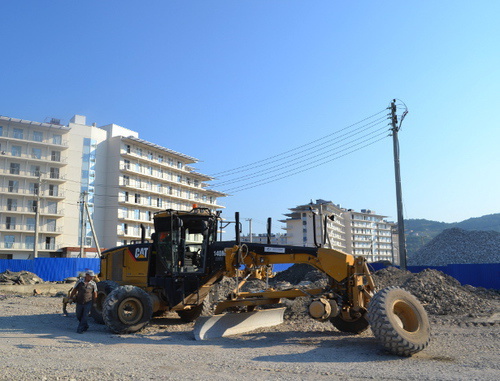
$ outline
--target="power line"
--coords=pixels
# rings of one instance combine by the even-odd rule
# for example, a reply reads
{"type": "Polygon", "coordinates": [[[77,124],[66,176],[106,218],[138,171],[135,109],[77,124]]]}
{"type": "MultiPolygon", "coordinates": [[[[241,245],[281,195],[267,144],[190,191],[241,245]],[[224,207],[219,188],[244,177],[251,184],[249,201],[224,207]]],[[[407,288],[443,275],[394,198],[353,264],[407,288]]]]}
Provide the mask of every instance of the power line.
{"type": "MultiPolygon", "coordinates": [[[[244,168],[251,167],[255,167],[256,164],[259,164],[290,153],[300,149],[311,145],[317,142],[337,134],[348,129],[364,122],[382,113],[388,112],[384,109],[355,123],[352,124],[339,130],[310,142],[291,149],[270,157],[238,167],[213,174],[209,176],[217,176],[224,175],[230,172],[238,171],[244,168]]],[[[385,116],[379,119],[386,119],[385,116]]],[[[369,124],[368,122],[365,126],[369,124]]]]}
{"type": "MultiPolygon", "coordinates": [[[[283,169],[299,165],[297,168],[301,168],[310,164],[315,163],[329,157],[333,156],[339,152],[343,152],[353,146],[360,145],[355,143],[359,141],[364,142],[372,138],[364,139],[369,136],[378,133],[376,136],[380,136],[380,131],[383,131],[383,135],[387,133],[386,124],[383,127],[357,138],[340,145],[333,151],[324,152],[313,155],[304,155],[297,157],[292,161],[287,162],[277,166],[273,166],[271,169],[260,171],[256,171],[244,176],[241,176],[233,179],[229,179],[223,182],[212,184],[215,186],[221,186],[225,184],[232,184],[258,177],[266,176],[266,175],[280,171],[283,169]],[[340,148],[348,146],[348,148],[338,151],[340,148]],[[306,158],[306,160],[300,160],[306,158]],[[303,162],[306,161],[306,164],[303,162]],[[310,160],[315,159],[317,160],[310,160]]],[[[348,139],[348,138],[340,140],[338,143],[348,139]]]]}
{"type": "MultiPolygon", "coordinates": [[[[230,189],[223,191],[226,193],[234,193],[250,189],[277,181],[309,170],[341,158],[355,152],[374,144],[388,137],[385,133],[385,136],[343,154],[335,157],[326,161],[313,165],[308,165],[304,168],[300,170],[296,171],[291,170],[282,173],[287,175],[276,177],[269,177],[261,180],[256,183],[250,186],[242,185],[242,186],[230,189]]],[[[303,166],[296,168],[298,169],[305,166],[303,166]]]]}

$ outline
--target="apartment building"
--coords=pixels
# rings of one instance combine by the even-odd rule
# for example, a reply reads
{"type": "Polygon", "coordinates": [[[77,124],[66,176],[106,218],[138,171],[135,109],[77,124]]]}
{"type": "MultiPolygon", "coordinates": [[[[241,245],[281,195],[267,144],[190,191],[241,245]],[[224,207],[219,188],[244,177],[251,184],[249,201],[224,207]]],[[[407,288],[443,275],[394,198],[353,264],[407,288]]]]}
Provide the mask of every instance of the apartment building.
{"type": "Polygon", "coordinates": [[[285,214],[288,218],[281,221],[287,225],[283,228],[287,231],[287,243],[291,245],[313,247],[320,244],[324,247],[330,247],[350,254],[364,256],[371,262],[385,260],[396,264],[394,256],[397,241],[392,237],[395,224],[387,221],[386,216],[380,215],[369,209],[363,209],[359,212],[336,205],[329,201],[320,199],[313,202],[290,209],[290,213],[285,214]]]}
{"type": "Polygon", "coordinates": [[[285,228],[288,244],[300,246],[313,247],[319,244],[339,250],[346,251],[346,230],[343,215],[343,209],[329,201],[318,199],[316,202],[298,206],[290,209],[290,213],[284,214],[289,218],[279,221],[286,224],[285,228]]]}
{"type": "Polygon", "coordinates": [[[348,229],[347,252],[351,253],[357,256],[360,255],[365,256],[370,262],[381,261],[383,260],[393,262],[394,247],[393,236],[392,232],[395,225],[385,220],[386,216],[378,215],[374,211],[367,209],[363,209],[359,212],[349,209],[344,214],[344,218],[350,229],[348,229]]]}
{"type": "MultiPolygon", "coordinates": [[[[64,249],[70,247],[88,248],[96,246],[90,223],[92,221],[100,248],[108,248],[141,239],[141,224],[145,230],[146,237],[150,236],[153,230],[152,216],[155,212],[169,208],[184,210],[190,210],[193,204],[212,209],[222,208],[217,199],[226,195],[208,188],[211,177],[198,172],[192,167],[198,159],[140,139],[138,132],[113,124],[103,126],[87,125],[85,116],[75,115],[67,126],[62,126],[58,120],[53,120],[49,123],[41,123],[0,116],[0,258],[23,259],[37,257],[59,257],[70,251],[64,249]]],[[[86,255],[81,249],[79,255],[86,255]]]]}

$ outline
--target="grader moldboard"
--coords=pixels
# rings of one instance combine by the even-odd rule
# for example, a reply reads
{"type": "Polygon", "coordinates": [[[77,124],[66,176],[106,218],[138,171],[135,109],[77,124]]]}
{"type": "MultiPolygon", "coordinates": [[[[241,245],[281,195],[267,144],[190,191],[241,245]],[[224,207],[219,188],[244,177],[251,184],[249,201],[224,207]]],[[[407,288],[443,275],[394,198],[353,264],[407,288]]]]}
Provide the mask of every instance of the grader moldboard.
{"type": "Polygon", "coordinates": [[[104,323],[115,333],[133,333],[145,327],[153,317],[167,311],[175,311],[184,322],[196,321],[194,330],[195,338],[199,340],[246,332],[252,329],[280,324],[283,320],[284,308],[261,308],[267,305],[276,305],[284,298],[313,297],[308,309],[310,317],[320,320],[329,320],[339,331],[358,334],[370,328],[378,341],[391,353],[402,356],[409,356],[426,348],[430,339],[430,328],[426,312],[416,298],[402,288],[390,287],[375,293],[375,286],[365,259],[322,247],[303,247],[240,242],[240,228],[238,212],[235,219],[236,241],[217,241],[217,234],[221,220],[219,212],[195,207],[190,211],[168,210],[156,213],[154,217],[155,232],[152,236],[152,243],[145,242],[109,249],[102,253],[98,296],[91,313],[97,322],[104,323]],[[240,292],[241,286],[250,278],[266,279],[274,264],[291,264],[307,263],[328,275],[329,282],[325,288],[276,290],[270,289],[256,293],[240,292]],[[224,276],[236,278],[239,286],[215,307],[214,316],[202,316],[206,311],[209,292],[224,276]]]}

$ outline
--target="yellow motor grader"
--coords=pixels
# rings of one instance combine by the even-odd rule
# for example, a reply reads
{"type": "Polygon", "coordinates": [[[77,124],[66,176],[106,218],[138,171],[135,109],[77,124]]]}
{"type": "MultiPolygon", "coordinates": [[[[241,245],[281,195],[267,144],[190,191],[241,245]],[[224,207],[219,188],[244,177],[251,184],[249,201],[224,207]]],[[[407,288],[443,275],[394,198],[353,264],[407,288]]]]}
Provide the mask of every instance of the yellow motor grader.
{"type": "Polygon", "coordinates": [[[266,308],[280,303],[283,298],[312,297],[308,309],[310,317],[320,320],[329,320],[339,331],[358,334],[370,327],[375,337],[389,352],[403,356],[409,356],[424,349],[429,343],[430,329],[426,312],[416,298],[403,289],[391,287],[375,292],[375,286],[365,259],[322,247],[304,247],[255,243],[242,243],[239,236],[240,226],[238,212],[235,219],[236,240],[232,241],[216,240],[221,220],[219,212],[194,207],[191,211],[168,210],[156,213],[154,217],[155,232],[152,236],[152,243],[144,242],[106,250],[102,255],[98,297],[93,306],[92,315],[96,321],[104,323],[113,331],[119,333],[133,333],[145,327],[154,315],[173,310],[186,322],[197,320],[194,330],[195,337],[200,340],[243,332],[260,327],[276,325],[283,321],[284,308],[266,308]],[[324,288],[276,290],[270,288],[259,292],[242,292],[241,287],[248,279],[269,277],[272,265],[306,263],[328,275],[328,284],[324,288]],[[206,310],[209,292],[224,276],[236,278],[238,287],[217,305],[213,316],[200,317],[206,310]]]}

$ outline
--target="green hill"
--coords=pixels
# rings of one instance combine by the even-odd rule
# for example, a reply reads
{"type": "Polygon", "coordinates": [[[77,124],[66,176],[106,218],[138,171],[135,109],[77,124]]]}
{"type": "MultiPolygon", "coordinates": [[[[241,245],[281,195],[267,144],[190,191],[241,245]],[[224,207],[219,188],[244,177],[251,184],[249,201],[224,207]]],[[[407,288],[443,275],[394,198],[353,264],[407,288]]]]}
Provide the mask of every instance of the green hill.
{"type": "Polygon", "coordinates": [[[450,223],[441,222],[423,219],[411,219],[405,220],[405,227],[408,255],[409,255],[415,252],[429,242],[444,230],[452,228],[459,228],[465,230],[492,231],[500,232],[500,213],[474,218],[471,218],[460,222],[450,223]]]}

